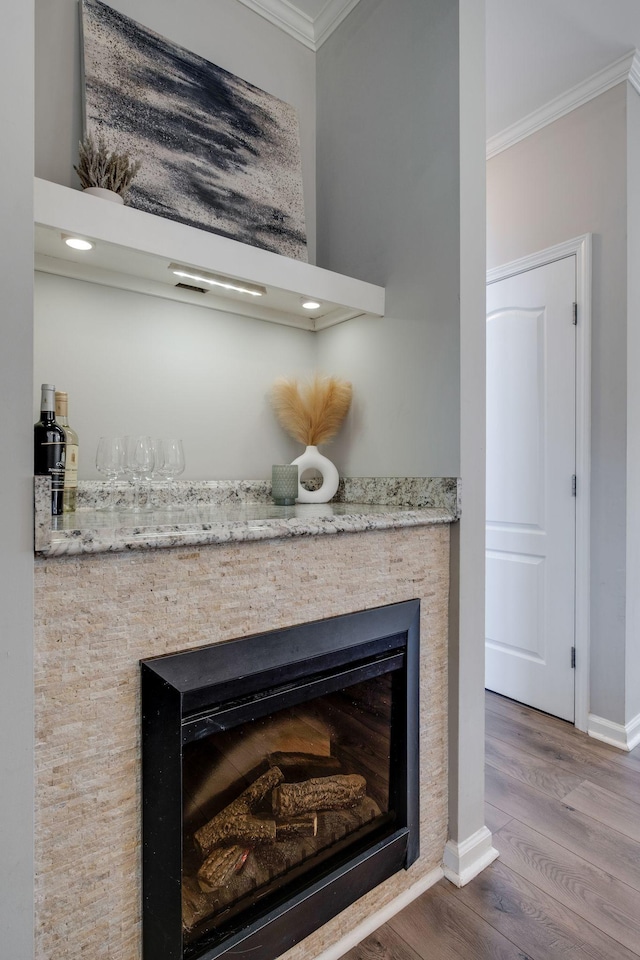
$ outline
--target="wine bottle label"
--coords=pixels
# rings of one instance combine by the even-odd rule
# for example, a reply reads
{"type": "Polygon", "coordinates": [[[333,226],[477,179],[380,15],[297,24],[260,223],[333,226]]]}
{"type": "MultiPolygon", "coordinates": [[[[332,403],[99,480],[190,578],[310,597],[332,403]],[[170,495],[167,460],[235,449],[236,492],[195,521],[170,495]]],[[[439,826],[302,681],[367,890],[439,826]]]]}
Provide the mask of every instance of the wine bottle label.
{"type": "Polygon", "coordinates": [[[49,475],[51,476],[52,488],[52,492],[56,492],[63,491],[64,487],[65,471],[65,467],[58,465],[49,468],[49,475]]]}
{"type": "Polygon", "coordinates": [[[35,465],[35,475],[50,475],[53,494],[60,493],[64,490],[65,474],[65,445],[60,439],[56,441],[44,441],[38,445],[40,455],[35,465]]]}
{"type": "Polygon", "coordinates": [[[66,462],[64,478],[64,482],[65,488],[76,488],[78,484],[78,452],[79,448],[77,444],[71,444],[67,442],[66,447],[66,462]]]}

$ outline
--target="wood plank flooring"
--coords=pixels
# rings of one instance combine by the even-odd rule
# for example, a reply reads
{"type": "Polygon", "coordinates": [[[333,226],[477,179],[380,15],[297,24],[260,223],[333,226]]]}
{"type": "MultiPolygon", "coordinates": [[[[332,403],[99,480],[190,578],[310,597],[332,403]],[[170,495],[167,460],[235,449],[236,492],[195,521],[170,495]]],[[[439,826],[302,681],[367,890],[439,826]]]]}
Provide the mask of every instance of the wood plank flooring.
{"type": "Polygon", "coordinates": [[[486,821],[501,857],[460,891],[443,879],[346,955],[345,960],[556,960],[638,960],[640,956],[640,746],[628,754],[589,738],[568,724],[488,692],[486,700],[486,821]]]}

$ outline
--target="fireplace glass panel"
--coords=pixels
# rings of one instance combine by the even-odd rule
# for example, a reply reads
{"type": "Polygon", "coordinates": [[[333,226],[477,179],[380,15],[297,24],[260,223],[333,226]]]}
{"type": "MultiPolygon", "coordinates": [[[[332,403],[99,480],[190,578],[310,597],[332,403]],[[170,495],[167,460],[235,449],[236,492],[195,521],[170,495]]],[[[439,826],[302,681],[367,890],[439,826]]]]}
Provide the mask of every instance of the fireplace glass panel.
{"type": "Polygon", "coordinates": [[[418,752],[419,600],[411,600],[155,658],[141,662],[143,821],[143,960],[220,960],[251,956],[253,960],[273,960],[400,869],[407,868],[419,857],[418,752]]]}
{"type": "Polygon", "coordinates": [[[288,888],[321,873],[354,849],[394,830],[397,818],[391,782],[393,673],[387,673],[185,744],[183,752],[183,850],[182,895],[183,936],[186,948],[204,937],[210,941],[241,921],[242,914],[287,896],[288,888]]]}

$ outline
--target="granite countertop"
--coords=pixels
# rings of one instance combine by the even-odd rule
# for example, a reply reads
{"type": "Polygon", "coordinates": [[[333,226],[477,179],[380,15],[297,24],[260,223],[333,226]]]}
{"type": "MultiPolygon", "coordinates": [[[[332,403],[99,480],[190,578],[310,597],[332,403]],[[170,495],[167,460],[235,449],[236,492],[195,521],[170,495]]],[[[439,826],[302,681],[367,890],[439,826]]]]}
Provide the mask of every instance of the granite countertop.
{"type": "Polygon", "coordinates": [[[184,483],[178,489],[178,502],[164,504],[160,496],[152,497],[151,505],[135,512],[127,501],[130,491],[125,487],[118,488],[115,509],[104,509],[106,486],[95,481],[81,484],[77,511],[60,517],[50,517],[48,478],[35,478],[36,525],[35,530],[35,552],[47,557],[210,544],[344,533],[449,523],[459,517],[459,493],[456,478],[425,478],[343,481],[337,499],[329,504],[297,504],[291,507],[277,506],[271,502],[267,485],[258,483],[210,482],[184,483]],[[383,502],[354,502],[343,499],[354,493],[364,494],[366,499],[383,502]]]}

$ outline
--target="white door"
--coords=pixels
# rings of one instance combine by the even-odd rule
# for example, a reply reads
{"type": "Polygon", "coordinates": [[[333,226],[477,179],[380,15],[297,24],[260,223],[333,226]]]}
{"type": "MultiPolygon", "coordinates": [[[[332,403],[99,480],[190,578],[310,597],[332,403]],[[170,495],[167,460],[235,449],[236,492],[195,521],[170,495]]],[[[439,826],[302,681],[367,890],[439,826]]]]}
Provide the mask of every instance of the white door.
{"type": "Polygon", "coordinates": [[[575,629],[575,495],[573,485],[576,443],[575,384],[576,329],[573,322],[573,304],[576,297],[576,257],[570,256],[487,285],[487,490],[486,535],[486,688],[567,720],[574,721],[574,671],[572,663],[575,629]]]}

